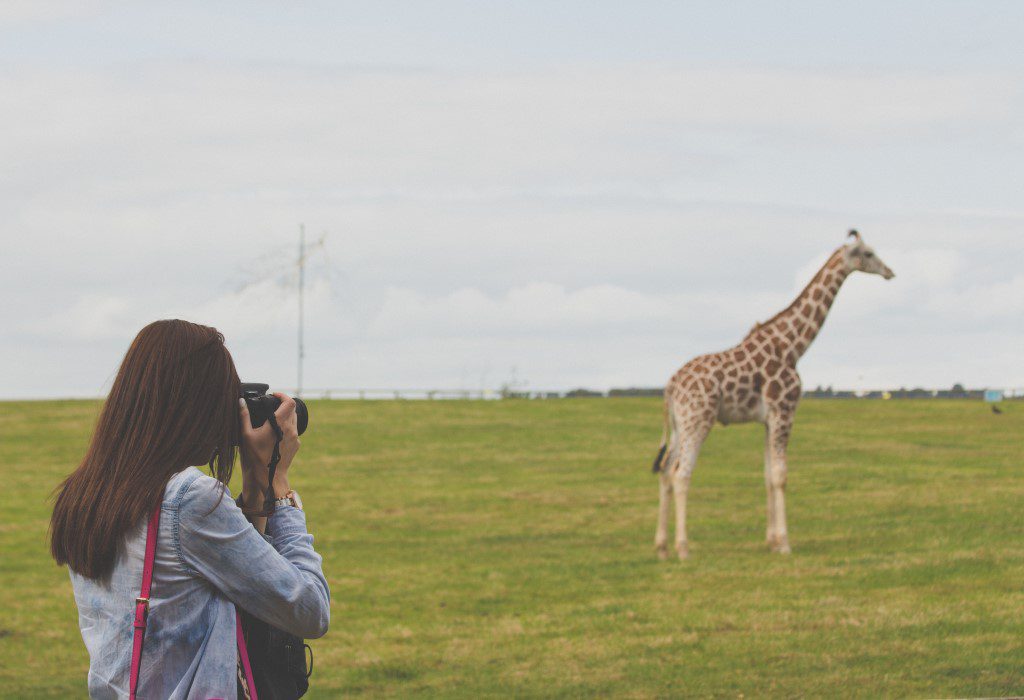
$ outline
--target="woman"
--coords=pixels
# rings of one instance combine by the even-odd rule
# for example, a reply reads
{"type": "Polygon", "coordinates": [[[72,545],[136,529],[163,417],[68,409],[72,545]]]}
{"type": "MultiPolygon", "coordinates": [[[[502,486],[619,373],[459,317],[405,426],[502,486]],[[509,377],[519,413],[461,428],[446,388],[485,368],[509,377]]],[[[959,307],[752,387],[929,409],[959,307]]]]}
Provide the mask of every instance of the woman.
{"type": "Polygon", "coordinates": [[[278,504],[270,518],[254,518],[251,524],[227,491],[237,445],[241,444],[242,504],[248,510],[261,510],[268,485],[267,467],[276,439],[269,422],[254,431],[239,395],[240,382],[222,335],[214,329],[178,320],[152,322],[137,335],[121,365],[83,461],[60,487],[51,522],[51,552],[57,563],[69,565],[83,638],[90,655],[89,690],[91,698],[125,697],[128,693],[135,605],[142,581],[147,521],[159,502],[161,513],[138,696],[150,698],[234,698],[236,693],[236,652],[235,605],[283,630],[307,639],[324,635],[329,623],[329,590],[298,499],[288,484],[288,469],[299,447],[294,401],[283,395],[275,417],[284,435],[272,491],[278,504]],[[214,477],[204,475],[195,465],[208,465],[214,477]]]}

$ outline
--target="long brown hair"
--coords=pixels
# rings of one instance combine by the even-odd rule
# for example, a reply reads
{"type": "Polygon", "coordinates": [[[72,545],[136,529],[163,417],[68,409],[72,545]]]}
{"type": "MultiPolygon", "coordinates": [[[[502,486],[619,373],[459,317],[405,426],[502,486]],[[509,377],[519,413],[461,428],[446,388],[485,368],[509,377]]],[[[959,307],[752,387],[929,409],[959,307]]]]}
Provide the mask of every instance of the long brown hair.
{"type": "Polygon", "coordinates": [[[51,520],[51,554],[57,562],[88,578],[101,579],[110,575],[125,535],[147,517],[162,498],[166,484],[174,474],[191,465],[208,464],[215,477],[226,484],[230,479],[239,433],[238,399],[240,381],[222,335],[216,329],[180,320],[159,320],[141,329],[128,350],[100,414],[88,451],[79,466],[60,486],[51,520]]]}

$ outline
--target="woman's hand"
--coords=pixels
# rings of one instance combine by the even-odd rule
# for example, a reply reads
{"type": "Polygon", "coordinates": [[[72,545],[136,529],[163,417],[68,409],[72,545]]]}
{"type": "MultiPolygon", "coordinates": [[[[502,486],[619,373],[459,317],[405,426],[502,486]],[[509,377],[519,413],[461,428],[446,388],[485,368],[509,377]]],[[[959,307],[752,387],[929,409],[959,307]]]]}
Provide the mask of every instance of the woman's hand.
{"type": "MultiPolygon", "coordinates": [[[[268,467],[276,440],[276,436],[269,420],[257,429],[253,429],[245,400],[240,398],[241,442],[240,451],[243,476],[243,500],[248,508],[260,508],[268,485],[269,474],[268,467]]],[[[280,446],[280,457],[275,474],[274,485],[274,498],[283,498],[290,490],[287,477],[288,469],[300,446],[297,429],[296,405],[294,399],[276,391],[273,395],[282,401],[275,413],[276,420],[283,434],[280,446]]]]}

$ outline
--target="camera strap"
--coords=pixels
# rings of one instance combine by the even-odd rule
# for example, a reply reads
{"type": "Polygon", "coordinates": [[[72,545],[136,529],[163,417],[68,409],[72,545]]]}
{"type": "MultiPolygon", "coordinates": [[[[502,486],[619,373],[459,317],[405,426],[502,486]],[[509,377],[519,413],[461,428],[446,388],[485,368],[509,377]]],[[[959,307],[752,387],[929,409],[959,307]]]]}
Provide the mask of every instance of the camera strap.
{"type": "Polygon", "coordinates": [[[280,449],[280,445],[283,438],[283,432],[278,423],[275,414],[271,413],[268,417],[268,421],[275,435],[275,442],[270,460],[268,464],[268,486],[264,502],[264,514],[268,516],[274,512],[275,508],[275,501],[274,497],[273,484],[278,464],[281,458],[280,449]]]}
{"type": "Polygon", "coordinates": [[[283,432],[278,423],[275,416],[272,412],[268,417],[267,421],[270,425],[275,435],[275,442],[270,460],[267,465],[268,471],[268,486],[264,496],[264,502],[261,510],[257,510],[245,508],[241,500],[241,495],[236,501],[246,516],[253,517],[269,517],[275,510],[275,502],[273,484],[278,464],[281,458],[280,445],[283,438],[283,432]]]}

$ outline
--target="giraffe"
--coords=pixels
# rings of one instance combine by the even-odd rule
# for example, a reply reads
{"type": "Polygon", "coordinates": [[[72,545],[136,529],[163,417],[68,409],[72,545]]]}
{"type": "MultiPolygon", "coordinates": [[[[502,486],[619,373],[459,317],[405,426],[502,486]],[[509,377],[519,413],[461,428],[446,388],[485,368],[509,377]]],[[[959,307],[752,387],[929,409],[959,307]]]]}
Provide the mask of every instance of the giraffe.
{"type": "Polygon", "coordinates": [[[879,275],[888,280],[895,275],[865,243],[856,230],[849,231],[847,243],[837,248],[791,305],[764,323],[756,323],[738,345],[726,351],[699,356],[688,362],[671,377],[664,391],[664,427],[661,445],[652,470],[660,475],[660,500],[655,545],[660,559],[668,558],[668,520],[674,498],[676,517],[675,548],[680,560],[688,557],[686,522],[687,497],[692,473],[700,450],[716,419],[723,424],[757,421],[765,425],[764,471],[767,496],[767,542],[772,552],[790,553],[784,498],[787,478],[786,451],[797,405],[801,395],[801,381],[795,365],[816,337],[842,284],[854,270],[879,275]]]}

